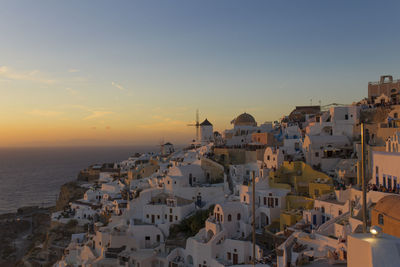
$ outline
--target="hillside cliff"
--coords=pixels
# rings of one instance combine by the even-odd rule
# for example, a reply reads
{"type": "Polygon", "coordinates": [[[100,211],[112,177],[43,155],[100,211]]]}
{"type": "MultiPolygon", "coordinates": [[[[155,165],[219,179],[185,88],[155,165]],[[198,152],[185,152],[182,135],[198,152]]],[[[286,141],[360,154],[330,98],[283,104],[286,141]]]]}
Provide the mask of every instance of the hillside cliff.
{"type": "Polygon", "coordinates": [[[74,201],[83,198],[86,189],[79,186],[79,184],[76,180],[71,182],[65,183],[65,184],[61,186],[59,196],[57,200],[55,209],[58,211],[62,210],[67,207],[71,201],[74,201]]]}

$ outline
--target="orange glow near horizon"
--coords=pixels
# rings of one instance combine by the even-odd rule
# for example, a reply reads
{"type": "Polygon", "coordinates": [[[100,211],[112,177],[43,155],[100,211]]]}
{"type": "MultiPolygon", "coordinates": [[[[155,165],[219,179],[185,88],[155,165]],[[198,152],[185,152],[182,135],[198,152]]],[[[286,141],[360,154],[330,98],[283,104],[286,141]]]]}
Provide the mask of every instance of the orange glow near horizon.
{"type": "Polygon", "coordinates": [[[168,141],[178,145],[187,144],[195,138],[195,128],[187,125],[194,122],[197,102],[205,102],[199,107],[201,121],[207,118],[214,126],[214,131],[223,131],[227,128],[231,128],[230,121],[239,114],[246,111],[253,115],[260,124],[267,119],[279,116],[280,109],[272,105],[265,107],[252,106],[245,102],[241,105],[237,106],[232,103],[221,104],[219,98],[211,99],[207,101],[194,100],[186,101],[179,96],[172,96],[165,99],[155,95],[150,89],[140,92],[128,89],[134,86],[113,82],[108,85],[98,82],[93,85],[86,81],[78,83],[80,90],[73,89],[69,86],[75,78],[69,78],[65,81],[61,78],[50,79],[47,74],[37,71],[25,72],[18,72],[11,68],[0,68],[0,90],[3,94],[0,100],[0,119],[1,123],[0,132],[0,147],[78,146],[158,145],[161,141],[168,141]],[[94,87],[99,90],[94,91],[94,87]]]}
{"type": "Polygon", "coordinates": [[[31,122],[23,125],[3,125],[0,131],[0,147],[15,147],[48,146],[101,146],[124,145],[140,145],[157,144],[164,139],[177,143],[188,143],[194,134],[194,130],[184,125],[172,125],[172,127],[166,127],[160,128],[153,125],[129,126],[113,123],[89,123],[86,125],[81,123],[60,125],[56,122],[40,123],[31,122]]]}

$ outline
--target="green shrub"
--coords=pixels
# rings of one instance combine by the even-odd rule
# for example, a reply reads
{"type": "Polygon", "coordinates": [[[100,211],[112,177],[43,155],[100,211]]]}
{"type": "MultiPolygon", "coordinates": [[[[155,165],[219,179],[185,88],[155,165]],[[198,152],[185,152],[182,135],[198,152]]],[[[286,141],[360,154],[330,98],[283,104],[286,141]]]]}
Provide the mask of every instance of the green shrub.
{"type": "Polygon", "coordinates": [[[200,210],[191,216],[184,219],[178,224],[172,225],[170,229],[170,237],[175,238],[179,233],[183,233],[186,238],[196,235],[199,231],[200,229],[204,228],[205,224],[205,220],[209,217],[209,214],[213,211],[214,207],[214,205],[213,205],[208,209],[204,210],[200,210]]]}
{"type": "Polygon", "coordinates": [[[67,222],[69,223],[66,224],[66,228],[68,228],[68,229],[76,227],[78,225],[78,221],[74,219],[71,220],[67,222]]]}

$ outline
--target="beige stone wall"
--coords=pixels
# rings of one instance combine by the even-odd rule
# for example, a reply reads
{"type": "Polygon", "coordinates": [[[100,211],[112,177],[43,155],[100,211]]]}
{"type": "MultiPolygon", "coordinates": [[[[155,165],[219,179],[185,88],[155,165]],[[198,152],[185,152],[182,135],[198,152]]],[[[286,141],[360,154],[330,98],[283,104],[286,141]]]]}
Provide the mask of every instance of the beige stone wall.
{"type": "Polygon", "coordinates": [[[218,163],[212,160],[206,158],[202,158],[201,161],[201,167],[205,172],[206,177],[210,179],[210,182],[223,182],[224,176],[224,167],[218,163]]]}
{"type": "Polygon", "coordinates": [[[395,134],[399,129],[397,128],[378,128],[377,134],[377,138],[378,136],[379,140],[382,140],[382,145],[385,145],[386,140],[391,136],[395,134]]]}
{"type": "Polygon", "coordinates": [[[392,89],[396,89],[398,93],[400,90],[400,81],[395,81],[395,82],[375,83],[369,83],[368,86],[368,97],[371,101],[372,98],[380,96],[381,94],[385,94],[386,96],[390,97],[392,93],[391,91],[392,89]]]}
{"type": "Polygon", "coordinates": [[[348,252],[347,266],[350,267],[373,267],[373,263],[371,251],[371,244],[367,241],[360,238],[354,237],[350,234],[348,237],[348,248],[347,252],[348,252]]]}
{"type": "Polygon", "coordinates": [[[252,142],[256,142],[264,145],[271,146],[277,145],[277,143],[278,143],[273,134],[274,133],[253,133],[252,136],[252,142]]]}
{"type": "Polygon", "coordinates": [[[221,148],[220,148],[214,148],[214,153],[219,161],[223,163],[226,167],[230,164],[234,164],[236,165],[245,163],[245,158],[246,158],[244,149],[221,148]]]}
{"type": "Polygon", "coordinates": [[[135,170],[133,169],[128,171],[128,180],[133,180],[142,178],[147,177],[154,173],[155,172],[159,169],[159,166],[150,164],[151,165],[146,165],[141,168],[138,169],[140,170],[135,170]]]}
{"type": "Polygon", "coordinates": [[[256,159],[260,161],[264,161],[264,156],[266,148],[262,148],[264,149],[257,149],[256,152],[256,159]]]}
{"type": "Polygon", "coordinates": [[[220,162],[225,166],[227,166],[230,164],[237,165],[244,164],[252,162],[256,162],[258,160],[263,160],[264,151],[266,151],[264,149],[260,149],[252,151],[240,148],[214,148],[214,153],[216,157],[216,159],[220,162]]]}
{"type": "Polygon", "coordinates": [[[257,161],[257,151],[245,151],[245,163],[253,163],[257,161]]]}
{"type": "Polygon", "coordinates": [[[225,165],[228,165],[229,163],[229,153],[227,148],[214,148],[214,152],[216,159],[220,162],[225,165]]]}

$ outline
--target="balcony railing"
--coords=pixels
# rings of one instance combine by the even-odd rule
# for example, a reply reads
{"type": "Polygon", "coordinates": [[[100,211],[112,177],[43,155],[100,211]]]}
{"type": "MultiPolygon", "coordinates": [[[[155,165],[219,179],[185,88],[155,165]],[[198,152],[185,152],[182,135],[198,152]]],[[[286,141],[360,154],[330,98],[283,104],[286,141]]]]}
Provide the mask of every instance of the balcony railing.
{"type": "Polygon", "coordinates": [[[393,82],[391,82],[387,81],[382,83],[379,81],[372,82],[368,82],[368,85],[377,85],[381,84],[396,83],[400,83],[400,79],[396,79],[398,80],[393,80],[393,82]]]}

